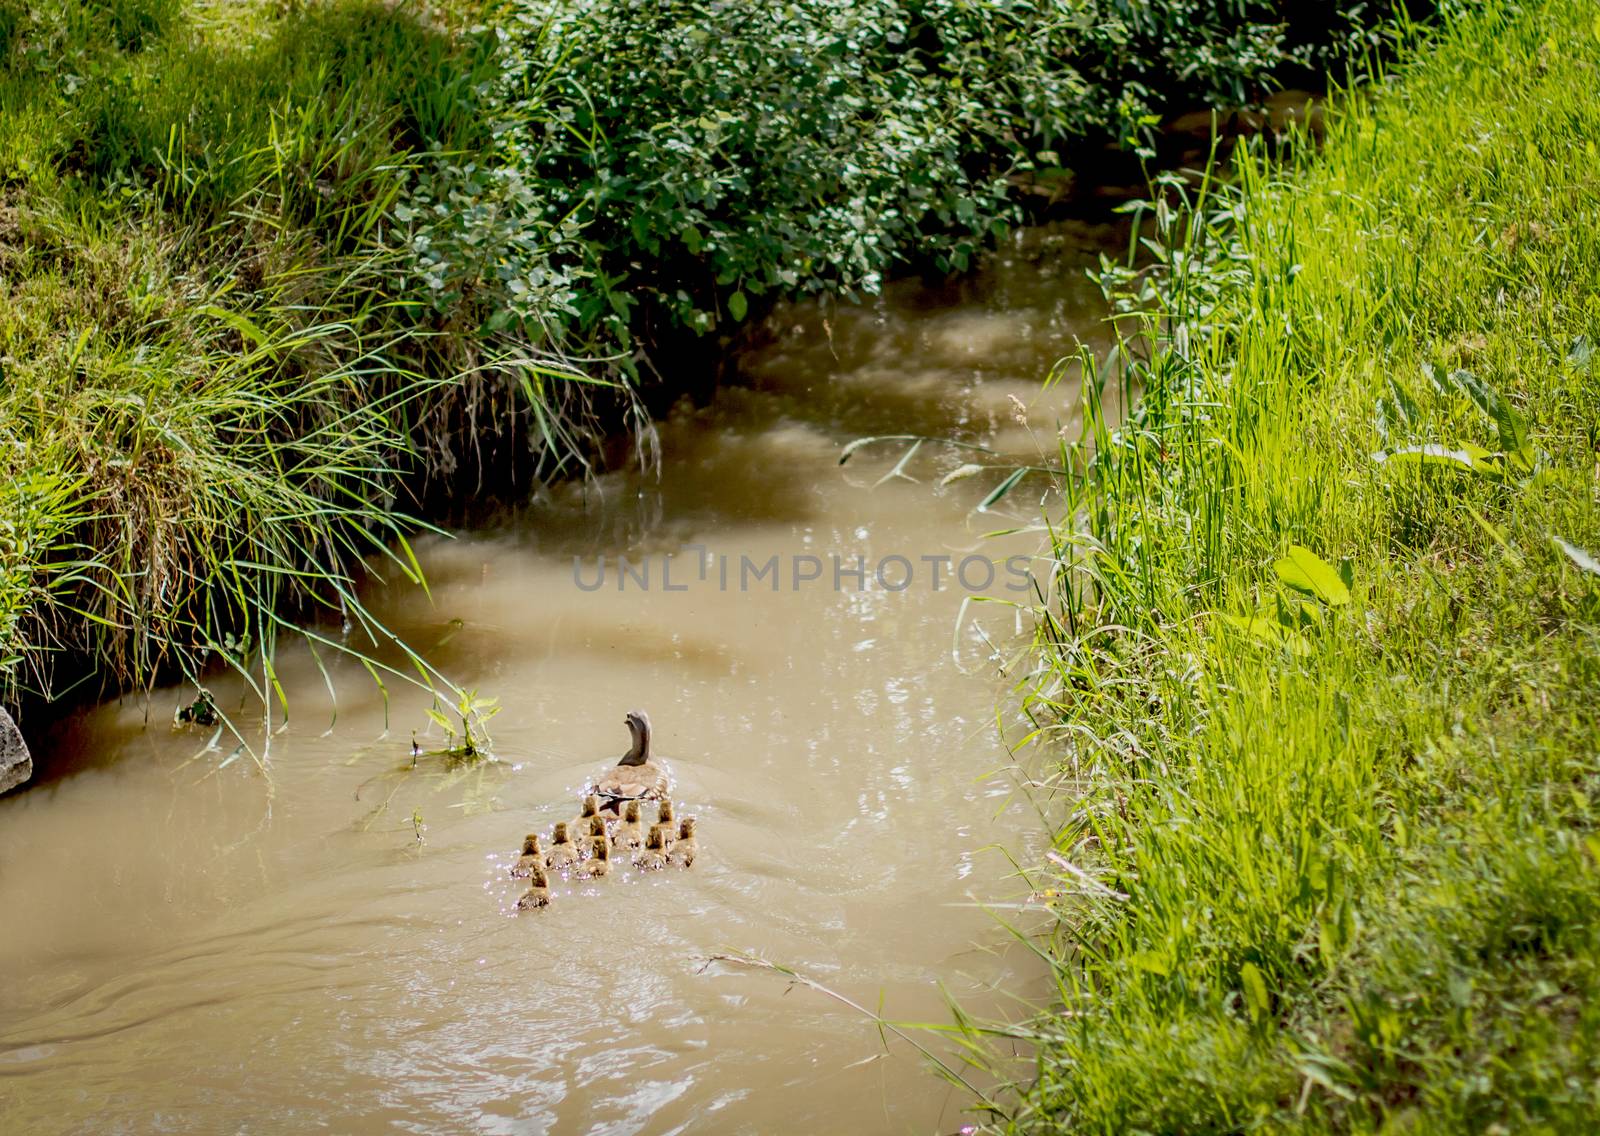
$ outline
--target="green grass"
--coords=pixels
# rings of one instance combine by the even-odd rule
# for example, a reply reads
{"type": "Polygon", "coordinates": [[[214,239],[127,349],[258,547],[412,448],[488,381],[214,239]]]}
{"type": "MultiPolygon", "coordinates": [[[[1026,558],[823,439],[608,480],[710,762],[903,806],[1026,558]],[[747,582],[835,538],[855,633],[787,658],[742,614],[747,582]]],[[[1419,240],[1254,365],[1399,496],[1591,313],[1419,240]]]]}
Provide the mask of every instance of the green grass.
{"type": "Polygon", "coordinates": [[[1109,1132],[1592,1132],[1600,1123],[1600,570],[1600,550],[1600,132],[1600,22],[1591,3],[1491,4],[1411,48],[1412,62],[1341,105],[1322,151],[1288,170],[1244,159],[1233,188],[1190,193],[1191,212],[1163,209],[1156,266],[1106,273],[1124,308],[1158,307],[1127,343],[1142,409],[1117,431],[1093,417],[1085,444],[1067,448],[1056,530],[1057,590],[1044,608],[1025,711],[1039,737],[1060,747],[1059,799],[1069,813],[1054,845],[1078,871],[1046,871],[1060,920],[1048,948],[1060,1002],[1016,1032],[1038,1046],[1036,1074],[1006,1106],[1005,1130],[1109,1132]]]}
{"type": "MultiPolygon", "coordinates": [[[[270,661],[278,635],[305,625],[347,624],[353,636],[307,632],[318,645],[368,655],[393,639],[361,606],[364,558],[389,557],[416,579],[406,543],[408,492],[493,439],[522,402],[511,380],[559,373],[531,350],[518,373],[485,374],[495,354],[418,297],[413,261],[391,213],[410,185],[447,155],[486,153],[494,143],[470,96],[497,73],[492,45],[380,3],[198,5],[168,0],[123,0],[97,5],[0,2],[0,485],[0,696],[59,696],[87,676],[91,692],[200,673],[221,661],[250,676],[264,699],[277,694],[270,661]]],[[[431,684],[439,677],[412,655],[406,672],[431,684]]]]}

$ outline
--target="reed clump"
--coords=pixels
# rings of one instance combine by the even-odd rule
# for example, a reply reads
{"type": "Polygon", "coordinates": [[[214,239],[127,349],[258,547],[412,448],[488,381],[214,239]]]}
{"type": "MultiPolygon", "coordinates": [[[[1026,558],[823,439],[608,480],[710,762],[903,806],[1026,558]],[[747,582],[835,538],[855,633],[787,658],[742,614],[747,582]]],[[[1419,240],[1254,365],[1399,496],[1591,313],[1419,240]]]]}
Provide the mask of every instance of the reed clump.
{"type": "MultiPolygon", "coordinates": [[[[252,677],[263,698],[274,685],[270,659],[279,634],[321,624],[313,645],[359,653],[374,670],[395,659],[392,638],[365,610],[358,591],[369,559],[387,561],[397,576],[419,576],[405,540],[420,487],[464,475],[472,458],[532,421],[518,387],[536,376],[543,385],[542,413],[561,413],[560,377],[579,373],[527,344],[508,365],[432,305],[421,319],[414,258],[393,215],[404,193],[445,154],[489,153],[494,142],[466,95],[498,74],[492,46],[403,9],[375,3],[196,6],[172,0],[126,0],[94,5],[0,2],[0,693],[58,696],[87,678],[90,693],[198,673],[221,661],[252,677]]],[[[439,677],[401,647],[402,668],[428,683],[439,677]]]]}
{"type": "Polygon", "coordinates": [[[1054,525],[1055,589],[1038,611],[1037,666],[1022,703],[1028,730],[1060,754],[1059,799],[1068,814],[1038,883],[1058,915],[1048,950],[1058,1001],[1012,1033],[1036,1046],[1036,1075],[996,1105],[996,1126],[1015,1131],[1590,1131],[1600,1112],[1600,563],[1600,183],[1593,175],[1600,124],[1600,28],[1588,3],[1487,4],[1408,46],[1409,61],[1342,102],[1322,152],[1283,168],[1242,156],[1231,189],[1208,185],[1155,207],[1154,264],[1106,267],[1107,289],[1124,312],[1121,381],[1144,392],[1138,412],[1119,425],[1097,414],[1100,377],[1086,358],[1088,427],[1082,444],[1064,447],[1054,525]]]}

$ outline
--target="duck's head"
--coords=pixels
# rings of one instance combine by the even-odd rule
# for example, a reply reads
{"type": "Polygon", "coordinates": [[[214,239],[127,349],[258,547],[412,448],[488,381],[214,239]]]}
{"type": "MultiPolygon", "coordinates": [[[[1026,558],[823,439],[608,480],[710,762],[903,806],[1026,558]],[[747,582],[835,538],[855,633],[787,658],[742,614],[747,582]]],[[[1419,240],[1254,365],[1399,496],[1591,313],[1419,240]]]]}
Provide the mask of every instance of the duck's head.
{"type": "Polygon", "coordinates": [[[671,825],[675,818],[672,803],[669,799],[664,798],[660,801],[659,808],[659,812],[658,823],[671,825]]]}
{"type": "Polygon", "coordinates": [[[557,844],[567,843],[569,841],[568,826],[566,822],[557,822],[554,828],[553,842],[557,844]]]}
{"type": "Polygon", "coordinates": [[[646,839],[646,848],[660,851],[664,846],[664,835],[660,826],[653,826],[649,832],[646,839]]]}
{"type": "Polygon", "coordinates": [[[625,716],[625,722],[630,732],[632,743],[630,750],[622,759],[621,764],[644,764],[650,758],[651,725],[648,715],[642,710],[629,710],[625,716]]]}
{"type": "Polygon", "coordinates": [[[582,808],[582,816],[589,817],[597,815],[599,806],[599,802],[598,797],[594,794],[589,794],[583,799],[582,808]]]}
{"type": "Polygon", "coordinates": [[[638,823],[640,820],[640,808],[638,800],[631,800],[626,804],[625,815],[625,820],[629,823],[638,823]]]}
{"type": "Polygon", "coordinates": [[[540,852],[540,839],[537,833],[530,833],[525,836],[522,848],[522,854],[536,854],[540,852]]]}
{"type": "Polygon", "coordinates": [[[535,888],[548,887],[548,878],[544,870],[538,867],[535,867],[530,870],[529,881],[530,887],[535,888]]]}
{"type": "Polygon", "coordinates": [[[605,837],[607,834],[606,824],[604,818],[598,815],[590,817],[590,835],[596,837],[605,837]]]}
{"type": "Polygon", "coordinates": [[[680,823],[679,834],[679,839],[684,840],[688,840],[694,837],[696,820],[693,816],[682,818],[680,823]]]}

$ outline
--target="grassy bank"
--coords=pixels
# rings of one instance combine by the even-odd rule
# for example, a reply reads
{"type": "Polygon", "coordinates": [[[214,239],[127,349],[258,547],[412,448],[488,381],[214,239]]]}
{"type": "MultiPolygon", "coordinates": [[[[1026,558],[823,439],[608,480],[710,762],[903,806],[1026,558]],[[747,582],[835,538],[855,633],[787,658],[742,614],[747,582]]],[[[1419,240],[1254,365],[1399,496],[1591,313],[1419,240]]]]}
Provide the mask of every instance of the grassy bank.
{"type": "Polygon", "coordinates": [[[404,259],[385,237],[387,214],[424,148],[482,146],[481,130],[443,95],[488,67],[446,32],[373,5],[333,5],[272,18],[269,5],[192,5],[169,0],[126,0],[109,4],[0,4],[0,361],[0,683],[8,700],[24,690],[52,697],[85,682],[90,693],[198,672],[222,660],[253,676],[265,698],[275,638],[305,618],[344,618],[358,650],[388,638],[365,614],[356,591],[360,557],[403,549],[397,499],[406,473],[449,453],[452,407],[474,393],[442,328],[418,323],[404,308],[404,259]]]}
{"type": "Polygon", "coordinates": [[[1071,814],[1056,839],[1059,926],[1050,946],[1060,1005],[1021,1032],[1038,1046],[1037,1080],[1025,1089],[1010,1127],[1020,1131],[1151,1132],[1325,1131],[1591,1132],[1600,1121],[1600,381],[1600,185],[1600,26],[1591,3],[1539,0],[1463,17],[1333,120],[1324,152],[1291,171],[1244,165],[1240,189],[1197,197],[1194,229],[1168,214],[1169,254],[1148,272],[1107,274],[1129,307],[1156,299],[1162,318],[1128,346],[1145,399],[1134,421],[1064,455],[1085,474],[1061,488],[1058,596],[1044,613],[1028,716],[1065,754],[1058,784],[1071,814]]]}
{"type": "Polygon", "coordinates": [[[1237,101],[1260,94],[1274,68],[1305,68],[1372,42],[1368,6],[1333,4],[1286,28],[1276,3],[968,4],[936,0],[812,1],[783,8],[565,0],[456,3],[0,0],[0,698],[129,687],[229,662],[269,690],[275,637],[321,615],[365,629],[346,646],[385,640],[359,607],[360,555],[392,552],[406,571],[405,514],[448,515],[466,499],[519,500],[537,478],[580,470],[651,386],[667,399],[699,380],[695,342],[720,352],[728,333],[775,295],[870,293],[898,265],[956,266],[1017,216],[1012,175],[1065,171],[1111,136],[1138,144],[1167,99],[1237,101]]]}

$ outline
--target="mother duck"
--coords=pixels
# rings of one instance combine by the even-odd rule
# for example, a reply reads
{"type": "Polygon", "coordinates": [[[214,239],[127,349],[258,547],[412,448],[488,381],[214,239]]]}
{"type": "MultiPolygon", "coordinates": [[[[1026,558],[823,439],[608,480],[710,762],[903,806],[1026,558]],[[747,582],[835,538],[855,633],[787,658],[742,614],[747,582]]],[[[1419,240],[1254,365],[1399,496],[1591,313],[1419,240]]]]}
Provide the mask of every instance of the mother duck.
{"type": "Polygon", "coordinates": [[[591,791],[601,799],[601,812],[615,815],[620,812],[625,802],[632,800],[653,800],[665,797],[670,790],[670,777],[664,765],[651,758],[651,725],[647,714],[641,710],[631,710],[624,718],[632,736],[632,746],[616,765],[598,778],[591,791]]]}

